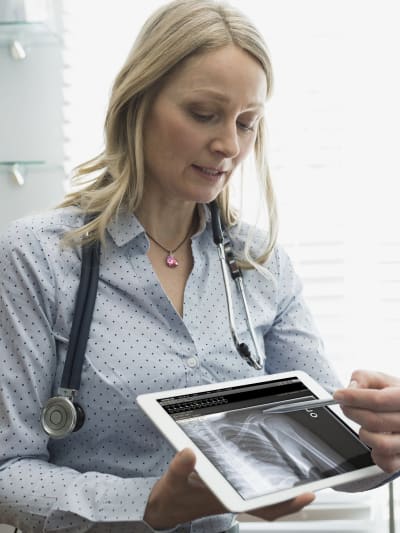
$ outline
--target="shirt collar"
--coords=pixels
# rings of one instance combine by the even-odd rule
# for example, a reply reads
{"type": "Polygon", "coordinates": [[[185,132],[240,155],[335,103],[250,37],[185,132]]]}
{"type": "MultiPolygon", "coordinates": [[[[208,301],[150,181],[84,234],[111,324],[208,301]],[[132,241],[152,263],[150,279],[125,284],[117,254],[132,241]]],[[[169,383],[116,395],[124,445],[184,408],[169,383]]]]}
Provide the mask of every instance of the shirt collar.
{"type": "MultiPolygon", "coordinates": [[[[107,227],[107,230],[113,240],[118,247],[122,247],[130,241],[134,239],[139,235],[145,233],[144,229],[134,214],[124,211],[120,211],[110,222],[107,227]]],[[[196,237],[204,232],[206,226],[210,219],[210,214],[209,210],[205,204],[198,204],[199,224],[198,230],[192,237],[196,237]]]]}
{"type": "Polygon", "coordinates": [[[134,239],[139,235],[144,233],[144,229],[134,214],[124,211],[120,211],[110,222],[107,227],[108,232],[117,246],[122,247],[130,241],[134,239]]]}

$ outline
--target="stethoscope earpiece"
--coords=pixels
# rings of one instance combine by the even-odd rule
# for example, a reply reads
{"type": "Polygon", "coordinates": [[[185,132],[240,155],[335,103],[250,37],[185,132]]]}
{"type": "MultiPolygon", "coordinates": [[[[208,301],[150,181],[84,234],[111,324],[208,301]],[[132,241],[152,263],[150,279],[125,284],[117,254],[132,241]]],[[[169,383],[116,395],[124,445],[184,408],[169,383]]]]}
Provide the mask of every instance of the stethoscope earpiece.
{"type": "Polygon", "coordinates": [[[49,399],[42,411],[41,418],[41,423],[44,431],[53,439],[61,439],[78,430],[82,427],[85,419],[84,411],[80,405],[74,402],[69,398],[65,396],[56,396],[49,399]]]}

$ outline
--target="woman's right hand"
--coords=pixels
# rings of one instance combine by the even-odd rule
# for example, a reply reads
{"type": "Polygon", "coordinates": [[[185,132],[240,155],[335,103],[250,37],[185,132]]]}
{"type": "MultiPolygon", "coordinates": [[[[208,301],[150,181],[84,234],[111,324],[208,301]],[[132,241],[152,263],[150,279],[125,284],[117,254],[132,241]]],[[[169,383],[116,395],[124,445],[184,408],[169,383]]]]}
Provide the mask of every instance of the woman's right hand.
{"type": "MultiPolygon", "coordinates": [[[[229,512],[213,494],[202,482],[195,472],[195,465],[196,459],[193,451],[187,448],[176,454],[165,473],[154,486],[148,500],[144,516],[144,520],[154,529],[167,529],[202,517],[229,512]]],[[[282,516],[296,512],[313,501],[314,497],[313,493],[307,493],[290,500],[255,510],[248,513],[266,520],[274,520],[282,516]]]]}

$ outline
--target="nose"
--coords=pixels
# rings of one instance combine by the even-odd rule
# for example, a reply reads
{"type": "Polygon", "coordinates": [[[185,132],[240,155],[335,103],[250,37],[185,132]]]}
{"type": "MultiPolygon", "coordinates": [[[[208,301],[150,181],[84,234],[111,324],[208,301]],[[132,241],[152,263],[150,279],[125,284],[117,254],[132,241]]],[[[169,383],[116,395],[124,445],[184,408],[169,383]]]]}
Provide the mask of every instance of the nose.
{"type": "Polygon", "coordinates": [[[228,125],[221,126],[221,127],[215,136],[212,142],[212,149],[213,151],[223,155],[226,158],[234,158],[238,156],[240,152],[240,145],[238,135],[237,127],[235,122],[234,126],[228,125]]]}

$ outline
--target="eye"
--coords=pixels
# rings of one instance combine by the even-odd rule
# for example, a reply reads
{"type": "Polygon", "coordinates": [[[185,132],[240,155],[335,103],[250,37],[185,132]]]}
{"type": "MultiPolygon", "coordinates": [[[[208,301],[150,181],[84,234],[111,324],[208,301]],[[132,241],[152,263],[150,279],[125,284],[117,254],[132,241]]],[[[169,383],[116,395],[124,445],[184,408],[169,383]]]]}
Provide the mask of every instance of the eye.
{"type": "Polygon", "coordinates": [[[194,119],[200,122],[208,122],[212,120],[214,118],[214,114],[199,113],[197,112],[192,111],[191,114],[194,119]]]}
{"type": "Polygon", "coordinates": [[[246,124],[241,122],[237,122],[239,128],[245,131],[250,132],[254,131],[255,129],[255,123],[250,124],[246,124]]]}
{"type": "Polygon", "coordinates": [[[259,122],[259,117],[252,114],[245,115],[247,116],[242,116],[238,117],[237,124],[238,128],[239,128],[245,132],[253,132],[256,130],[258,122],[259,122]]]}

